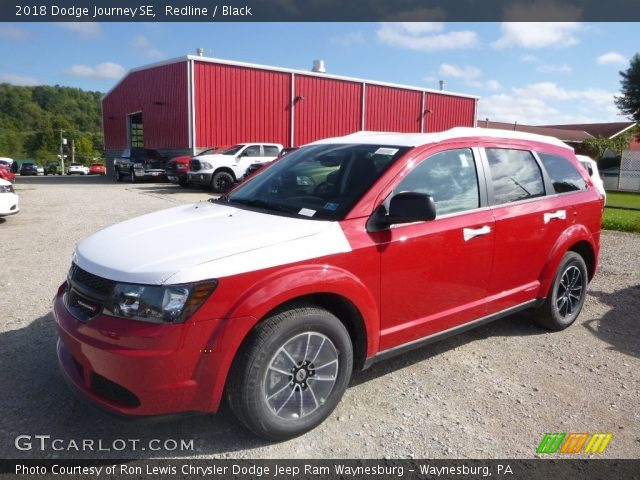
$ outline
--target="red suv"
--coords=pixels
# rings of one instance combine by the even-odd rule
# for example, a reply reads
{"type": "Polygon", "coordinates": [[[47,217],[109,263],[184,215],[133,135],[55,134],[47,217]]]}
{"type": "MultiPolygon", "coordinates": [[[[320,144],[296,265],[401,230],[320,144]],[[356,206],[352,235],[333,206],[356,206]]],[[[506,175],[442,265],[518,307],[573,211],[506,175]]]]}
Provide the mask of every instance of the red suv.
{"type": "Polygon", "coordinates": [[[579,167],[572,149],[556,139],[518,132],[457,128],[438,134],[391,134],[364,132],[315,142],[291,153],[218,200],[176,207],[111,226],[78,243],[67,280],[59,289],[53,306],[59,334],[58,359],[67,378],[90,399],[113,412],[133,416],[154,415],[188,411],[216,412],[224,396],[239,419],[254,433],[279,440],[301,434],[320,424],[340,401],[354,369],[366,368],[375,362],[524,309],[531,310],[540,326],[557,331],[572,325],[583,306],[587,285],[597,268],[603,199],[583,168],[579,167]],[[146,248],[133,251],[128,247],[133,237],[146,248]]]}

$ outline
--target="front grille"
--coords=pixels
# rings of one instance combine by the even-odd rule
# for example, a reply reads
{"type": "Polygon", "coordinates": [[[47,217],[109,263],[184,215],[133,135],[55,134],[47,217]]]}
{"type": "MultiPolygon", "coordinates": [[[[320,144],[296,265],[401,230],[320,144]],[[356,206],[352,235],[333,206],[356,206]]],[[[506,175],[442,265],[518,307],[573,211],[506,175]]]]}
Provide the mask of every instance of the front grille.
{"type": "Polygon", "coordinates": [[[70,271],[70,279],[73,283],[80,284],[91,289],[104,294],[109,294],[114,286],[115,282],[90,273],[73,264],[70,271]]]}
{"type": "Polygon", "coordinates": [[[191,160],[190,163],[190,170],[193,171],[199,171],[201,168],[201,164],[199,160],[191,160]]]}
{"type": "Polygon", "coordinates": [[[98,276],[90,273],[82,269],[73,263],[68,276],[68,285],[65,297],[65,303],[71,314],[80,321],[86,323],[101,313],[105,304],[109,297],[116,282],[98,276]]]}
{"type": "Polygon", "coordinates": [[[138,407],[141,403],[137,396],[127,389],[103,376],[93,372],[91,375],[91,390],[96,394],[114,403],[130,407],[138,407]]]}

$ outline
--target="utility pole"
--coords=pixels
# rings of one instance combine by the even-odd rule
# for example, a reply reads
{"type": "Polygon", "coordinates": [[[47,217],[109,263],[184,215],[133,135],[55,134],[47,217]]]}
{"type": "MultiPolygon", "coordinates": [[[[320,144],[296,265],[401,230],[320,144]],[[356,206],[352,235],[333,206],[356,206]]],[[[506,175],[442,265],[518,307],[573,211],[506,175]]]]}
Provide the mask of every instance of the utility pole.
{"type": "Polygon", "coordinates": [[[64,142],[63,133],[63,129],[60,129],[60,153],[61,169],[61,173],[64,174],[64,151],[63,146],[64,142]]]}
{"type": "Polygon", "coordinates": [[[71,148],[71,163],[75,163],[75,146],[74,139],[72,139],[71,148]]]}

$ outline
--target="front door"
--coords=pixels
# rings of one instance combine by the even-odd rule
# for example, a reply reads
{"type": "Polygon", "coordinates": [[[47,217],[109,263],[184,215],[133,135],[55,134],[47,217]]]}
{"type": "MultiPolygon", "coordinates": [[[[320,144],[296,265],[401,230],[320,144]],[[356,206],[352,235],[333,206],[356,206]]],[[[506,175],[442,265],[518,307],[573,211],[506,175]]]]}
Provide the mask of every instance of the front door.
{"type": "Polygon", "coordinates": [[[443,151],[429,156],[422,161],[401,181],[392,194],[405,191],[413,191],[430,194],[434,198],[437,216],[435,220],[395,226],[376,237],[381,255],[381,328],[380,349],[384,350],[446,330],[483,316],[485,312],[485,301],[493,259],[494,237],[494,221],[491,209],[481,208],[483,204],[476,158],[470,148],[443,151]]]}

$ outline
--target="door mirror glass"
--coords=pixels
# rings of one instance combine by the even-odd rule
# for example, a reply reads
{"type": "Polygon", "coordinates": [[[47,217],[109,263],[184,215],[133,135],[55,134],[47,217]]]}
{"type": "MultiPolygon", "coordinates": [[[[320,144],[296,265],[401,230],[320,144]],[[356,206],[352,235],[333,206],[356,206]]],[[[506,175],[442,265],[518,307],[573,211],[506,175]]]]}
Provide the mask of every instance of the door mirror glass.
{"type": "Polygon", "coordinates": [[[368,226],[368,231],[380,231],[392,225],[434,220],[436,217],[436,208],[434,200],[432,196],[427,194],[416,192],[402,192],[393,196],[389,203],[389,209],[387,214],[385,207],[381,206],[376,213],[372,216],[368,226]]]}

